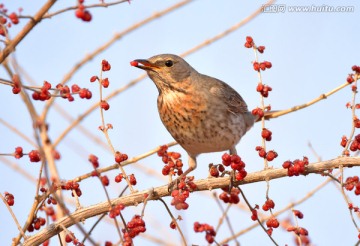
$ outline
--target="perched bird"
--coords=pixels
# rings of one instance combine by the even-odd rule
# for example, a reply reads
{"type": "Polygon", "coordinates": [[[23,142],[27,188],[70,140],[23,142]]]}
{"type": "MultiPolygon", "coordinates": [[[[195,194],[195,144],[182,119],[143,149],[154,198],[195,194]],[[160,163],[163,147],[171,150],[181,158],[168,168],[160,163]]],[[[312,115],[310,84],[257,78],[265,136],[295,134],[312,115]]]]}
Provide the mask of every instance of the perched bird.
{"type": "Polygon", "coordinates": [[[189,157],[189,167],[181,176],[185,176],[190,172],[195,169],[197,165],[196,158],[199,154],[229,150],[230,154],[237,154],[235,146],[249,129],[254,125],[255,118],[248,110],[247,106],[244,100],[234,89],[224,82],[215,78],[199,73],[183,59],[177,55],[169,54],[160,54],[147,59],[138,59],[131,62],[131,65],[146,71],[148,75],[155,84],[159,93],[157,100],[159,115],[164,125],[172,136],[186,151],[189,157]]]}

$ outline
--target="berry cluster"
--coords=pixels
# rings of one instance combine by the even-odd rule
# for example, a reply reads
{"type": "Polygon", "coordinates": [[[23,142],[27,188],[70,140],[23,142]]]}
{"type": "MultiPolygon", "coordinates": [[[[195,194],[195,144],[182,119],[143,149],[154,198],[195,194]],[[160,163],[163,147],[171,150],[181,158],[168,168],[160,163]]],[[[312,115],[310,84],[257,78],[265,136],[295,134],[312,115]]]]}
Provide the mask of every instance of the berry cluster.
{"type": "Polygon", "coordinates": [[[232,187],[231,191],[229,193],[229,188],[222,188],[223,192],[219,195],[219,199],[223,201],[225,203],[236,204],[240,202],[239,193],[240,195],[240,190],[238,188],[232,187]]]}
{"type": "Polygon", "coordinates": [[[255,150],[258,151],[258,155],[262,158],[266,159],[268,161],[272,161],[276,158],[278,157],[277,151],[276,153],[274,150],[271,150],[267,152],[266,151],[262,146],[256,146],[255,150]]]}
{"type": "Polygon", "coordinates": [[[171,204],[173,207],[174,205],[177,210],[186,210],[189,206],[187,202],[186,204],[186,200],[189,196],[191,191],[195,190],[197,188],[195,183],[193,182],[194,178],[193,176],[190,177],[183,177],[181,181],[177,184],[177,189],[175,189],[171,192],[171,196],[173,197],[171,204]]]}
{"type": "Polygon", "coordinates": [[[33,232],[35,228],[35,230],[40,230],[38,229],[42,228],[40,227],[45,225],[46,221],[45,219],[41,217],[36,217],[38,218],[34,218],[31,224],[28,226],[27,231],[29,232],[33,232]]]}
{"type": "Polygon", "coordinates": [[[17,25],[19,22],[19,15],[20,15],[22,11],[22,7],[18,9],[18,14],[14,12],[7,14],[8,13],[8,9],[5,8],[4,4],[1,3],[0,6],[0,14],[2,14],[0,17],[0,35],[5,37],[6,36],[8,31],[7,28],[11,28],[12,24],[17,25]]]}
{"type": "Polygon", "coordinates": [[[120,215],[121,211],[124,210],[125,206],[122,204],[120,203],[112,207],[110,211],[109,212],[109,217],[111,218],[115,218],[115,217],[120,215]]]}
{"type": "Polygon", "coordinates": [[[60,94],[61,97],[68,100],[70,102],[74,101],[74,97],[71,95],[76,94],[78,94],[81,100],[82,99],[91,99],[92,97],[92,93],[86,88],[80,88],[77,84],[73,84],[70,89],[67,85],[57,84],[56,86],[56,90],[58,90],[60,94]]]}
{"type": "Polygon", "coordinates": [[[347,82],[349,83],[353,83],[355,81],[355,75],[357,75],[357,77],[356,78],[359,79],[360,71],[360,66],[354,65],[353,67],[352,65],[352,70],[354,73],[349,74],[347,78],[347,82]]]}
{"type": "Polygon", "coordinates": [[[358,176],[353,176],[355,177],[348,177],[346,180],[344,185],[346,190],[351,191],[355,188],[354,192],[356,196],[357,195],[360,195],[360,181],[358,176]]]}
{"type": "Polygon", "coordinates": [[[229,165],[233,171],[236,173],[234,173],[236,181],[240,181],[242,180],[246,177],[247,173],[245,169],[245,164],[241,159],[241,157],[235,154],[236,155],[230,155],[226,153],[225,152],[222,156],[222,164],[210,167],[210,173],[213,177],[217,177],[220,176],[219,172],[223,173],[220,175],[223,176],[224,175],[226,171],[224,166],[228,167],[229,165]]]}
{"type": "Polygon", "coordinates": [[[267,69],[270,69],[272,67],[272,63],[268,61],[263,61],[265,62],[254,62],[253,65],[254,70],[258,72],[261,70],[264,71],[267,69]]]}
{"type": "Polygon", "coordinates": [[[78,7],[76,11],[75,12],[75,16],[85,22],[90,22],[92,19],[92,17],[91,13],[87,10],[83,4],[84,2],[84,0],[78,0],[78,7]]]}
{"type": "Polygon", "coordinates": [[[247,48],[253,48],[257,49],[259,53],[263,53],[265,49],[265,46],[260,46],[256,47],[252,37],[251,36],[247,36],[246,39],[246,41],[244,45],[247,48]]]}
{"type": "MultiPolygon", "coordinates": [[[[40,88],[31,88],[34,92],[32,93],[32,97],[34,100],[45,101],[50,99],[55,94],[51,94],[50,91],[55,91],[59,92],[61,97],[68,100],[70,102],[74,101],[74,97],[73,96],[74,94],[78,94],[81,99],[91,99],[92,97],[92,92],[85,88],[80,88],[77,84],[73,84],[70,89],[67,85],[57,84],[55,88],[52,88],[52,84],[47,81],[44,81],[43,86],[40,88]]],[[[13,94],[17,94],[21,92],[21,85],[19,77],[15,74],[12,78],[12,90],[13,94]]]]}
{"type": "Polygon", "coordinates": [[[126,154],[120,153],[118,150],[115,154],[115,162],[119,164],[122,162],[127,160],[128,159],[128,155],[126,154]]]}
{"type": "MultiPolygon", "coordinates": [[[[360,134],[359,134],[355,136],[353,141],[351,143],[349,149],[354,152],[360,150],[360,134]]],[[[340,145],[343,147],[347,146],[348,140],[346,136],[343,136],[340,145]]],[[[357,126],[358,124],[360,128],[360,120],[356,118],[354,121],[354,125],[357,129],[358,128],[357,126]]]]}
{"type": "Polygon", "coordinates": [[[272,91],[272,88],[270,86],[262,84],[263,83],[258,83],[257,88],[256,87],[257,92],[259,92],[262,96],[266,98],[267,96],[268,98],[269,92],[270,91],[272,91]]]}
{"type": "MultiPolygon", "coordinates": [[[[82,194],[82,192],[80,188],[80,184],[79,183],[75,181],[70,180],[62,184],[61,185],[61,189],[64,190],[74,190],[77,196],[80,197],[82,194]]],[[[71,192],[72,196],[74,196],[73,192],[72,194],[71,192]]]]}
{"type": "MultiPolygon", "coordinates": [[[[108,78],[104,78],[104,79],[98,77],[98,76],[95,75],[90,78],[90,82],[93,82],[98,81],[103,88],[108,88],[110,83],[108,78]]],[[[101,65],[103,73],[104,72],[108,71],[112,68],[111,67],[110,63],[106,60],[102,60],[101,65]]],[[[108,102],[104,100],[101,100],[99,103],[100,108],[105,110],[105,111],[109,110],[110,106],[108,102]]],[[[112,127],[111,128],[112,130],[112,127]]]]}
{"type": "Polygon", "coordinates": [[[182,169],[183,165],[181,158],[180,160],[181,154],[177,152],[168,152],[168,146],[166,145],[162,145],[164,146],[160,146],[160,148],[157,153],[159,157],[162,157],[162,160],[165,165],[162,170],[162,173],[164,176],[169,175],[179,175],[179,176],[183,173],[182,169]]]}
{"type": "Polygon", "coordinates": [[[288,169],[288,175],[289,177],[294,176],[298,176],[301,174],[305,174],[305,168],[309,163],[308,159],[305,155],[302,160],[297,159],[293,161],[293,162],[289,160],[284,162],[282,166],[284,169],[288,169]]]}
{"type": "Polygon", "coordinates": [[[4,194],[4,198],[5,200],[9,206],[13,206],[14,204],[14,198],[13,194],[9,193],[10,192],[5,192],[4,194]]]}
{"type": "Polygon", "coordinates": [[[122,173],[118,173],[120,174],[116,175],[114,179],[116,183],[120,183],[121,182],[123,178],[123,174],[122,173]]]}
{"type": "MultiPolygon", "coordinates": [[[[70,102],[74,101],[75,100],[73,96],[73,95],[78,94],[81,99],[91,99],[92,97],[92,92],[85,88],[81,88],[77,85],[76,84],[72,85],[70,89],[67,85],[57,84],[55,88],[52,88],[52,86],[49,82],[45,81],[44,80],[43,86],[40,88],[32,88],[33,92],[32,97],[35,100],[44,101],[49,100],[52,96],[53,98],[54,94],[51,94],[50,91],[56,91],[60,93],[60,97],[66,99],[70,102]]],[[[13,94],[17,94],[21,91],[20,84],[17,78],[16,80],[13,76],[13,94]]]]}
{"type": "MultiPolygon", "coordinates": [[[[137,183],[137,182],[136,178],[134,174],[132,174],[128,176],[129,180],[129,183],[132,185],[136,185],[137,183]]],[[[118,173],[120,174],[116,175],[114,179],[116,183],[120,183],[124,177],[123,174],[124,173],[118,173]]]]}
{"type": "Polygon", "coordinates": [[[268,234],[271,235],[273,231],[274,228],[278,228],[280,224],[279,224],[278,220],[274,217],[272,217],[266,221],[266,224],[268,228],[267,231],[268,234]]]}
{"type": "Polygon", "coordinates": [[[123,246],[129,246],[133,245],[133,243],[132,239],[134,238],[141,233],[145,232],[146,230],[145,222],[144,221],[141,217],[140,215],[135,215],[132,219],[132,220],[127,223],[127,228],[128,230],[123,229],[124,237],[124,239],[123,246]]]}
{"type": "Polygon", "coordinates": [[[33,150],[31,151],[30,151],[28,155],[30,159],[30,162],[39,162],[41,159],[40,152],[37,150],[33,150]]]}
{"type": "Polygon", "coordinates": [[[213,227],[205,223],[201,224],[199,222],[195,222],[194,225],[194,231],[197,233],[202,232],[206,232],[206,234],[205,238],[208,243],[213,243],[215,239],[214,238],[216,235],[216,233],[213,227]]]}
{"type": "Polygon", "coordinates": [[[49,204],[56,205],[57,204],[57,200],[51,196],[49,196],[47,200],[47,204],[48,204],[51,205],[49,204]]]}
{"type": "Polygon", "coordinates": [[[263,205],[262,208],[264,211],[267,211],[271,209],[274,209],[275,205],[274,201],[271,199],[267,199],[263,205]]]}

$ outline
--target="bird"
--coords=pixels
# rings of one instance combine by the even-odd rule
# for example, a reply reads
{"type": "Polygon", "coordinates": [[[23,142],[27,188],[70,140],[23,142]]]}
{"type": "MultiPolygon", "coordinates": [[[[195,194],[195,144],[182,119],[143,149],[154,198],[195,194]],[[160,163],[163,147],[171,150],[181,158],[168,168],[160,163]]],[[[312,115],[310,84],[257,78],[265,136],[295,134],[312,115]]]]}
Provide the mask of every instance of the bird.
{"type": "Polygon", "coordinates": [[[136,59],[130,62],[131,65],[140,69],[145,70],[150,78],[154,83],[158,90],[157,106],[160,118],[164,126],[181,147],[188,153],[188,168],[180,177],[186,176],[197,167],[197,158],[200,154],[214,152],[228,151],[232,155],[237,154],[236,147],[240,140],[253,125],[257,118],[249,111],[246,103],[239,93],[226,83],[216,78],[202,74],[197,71],[181,57],[173,54],[159,54],[146,59],[136,59]]]}

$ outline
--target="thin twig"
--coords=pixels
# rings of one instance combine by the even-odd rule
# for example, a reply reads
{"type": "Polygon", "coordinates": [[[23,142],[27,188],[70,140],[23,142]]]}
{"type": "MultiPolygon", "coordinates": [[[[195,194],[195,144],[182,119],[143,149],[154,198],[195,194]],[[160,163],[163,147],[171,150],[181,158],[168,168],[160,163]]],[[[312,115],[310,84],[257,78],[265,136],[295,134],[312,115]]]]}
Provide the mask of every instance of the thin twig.
{"type": "Polygon", "coordinates": [[[25,234],[24,230],[21,227],[16,217],[11,208],[7,202],[2,194],[0,192],[0,198],[1,198],[3,202],[6,206],[14,221],[19,231],[22,235],[25,240],[28,238],[25,234]]]}
{"type": "Polygon", "coordinates": [[[268,119],[275,118],[291,113],[310,106],[322,100],[326,99],[331,95],[344,88],[350,84],[346,82],[346,83],[343,84],[339,86],[327,93],[323,94],[322,94],[318,97],[306,103],[289,108],[289,109],[270,112],[269,113],[266,118],[268,119]]]}
{"type": "Polygon", "coordinates": [[[174,222],[175,223],[178,230],[181,236],[183,243],[183,245],[187,246],[186,240],[180,227],[178,223],[177,222],[177,221],[171,212],[164,200],[160,198],[157,199],[160,200],[162,202],[166,209],[172,220],[172,222],[174,222]]]}
{"type": "MultiPolygon", "coordinates": [[[[274,239],[271,234],[269,234],[264,226],[258,217],[257,218],[258,224],[261,226],[264,231],[267,236],[268,234],[268,236],[275,245],[278,246],[277,242],[274,239]]],[[[246,204],[247,204],[250,211],[253,209],[254,209],[251,205],[249,201],[247,199],[245,195],[240,187],[236,187],[239,189],[242,196],[246,204]]]]}
{"type": "Polygon", "coordinates": [[[222,215],[219,220],[218,224],[215,230],[216,234],[217,233],[221,226],[223,222],[224,217],[229,228],[230,232],[233,237],[235,241],[235,245],[239,246],[240,244],[237,239],[234,235],[235,235],[234,231],[229,218],[228,216],[228,212],[232,205],[233,204],[228,204],[225,210],[224,209],[221,204],[217,196],[216,192],[214,192],[212,193],[215,200],[222,213],[222,215]]]}

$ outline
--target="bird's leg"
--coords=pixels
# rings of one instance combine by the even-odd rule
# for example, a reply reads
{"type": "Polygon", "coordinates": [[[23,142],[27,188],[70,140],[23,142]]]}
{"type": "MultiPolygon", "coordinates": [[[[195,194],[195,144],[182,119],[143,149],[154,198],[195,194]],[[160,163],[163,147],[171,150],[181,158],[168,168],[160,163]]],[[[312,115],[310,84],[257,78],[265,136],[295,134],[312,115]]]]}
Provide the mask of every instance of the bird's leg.
{"type": "MultiPolygon", "coordinates": [[[[235,174],[234,170],[232,170],[230,176],[229,192],[229,195],[233,187],[233,181],[235,178],[235,174]]],[[[237,151],[234,145],[231,149],[229,149],[230,156],[231,155],[236,155],[237,153],[237,151]]]]}
{"type": "Polygon", "coordinates": [[[188,155],[188,165],[189,165],[188,169],[184,171],[181,175],[172,181],[168,186],[168,190],[172,190],[173,186],[179,182],[183,177],[185,177],[191,172],[196,169],[197,164],[196,160],[196,156],[194,156],[188,155]]]}

